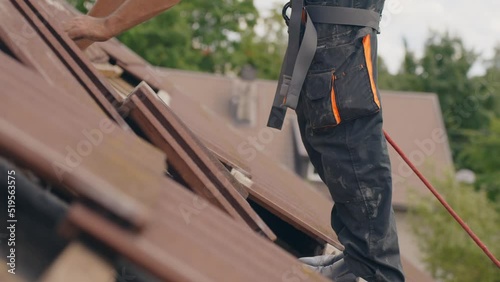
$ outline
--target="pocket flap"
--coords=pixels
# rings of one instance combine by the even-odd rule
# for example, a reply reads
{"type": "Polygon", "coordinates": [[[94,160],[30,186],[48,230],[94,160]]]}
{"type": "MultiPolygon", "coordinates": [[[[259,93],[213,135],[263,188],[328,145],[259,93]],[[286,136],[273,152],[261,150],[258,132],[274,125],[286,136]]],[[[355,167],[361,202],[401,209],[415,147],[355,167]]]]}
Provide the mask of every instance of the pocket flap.
{"type": "Polygon", "coordinates": [[[314,74],[310,74],[306,77],[305,86],[305,93],[310,100],[315,100],[323,98],[330,96],[332,88],[332,81],[333,73],[330,71],[326,72],[314,74]]]}

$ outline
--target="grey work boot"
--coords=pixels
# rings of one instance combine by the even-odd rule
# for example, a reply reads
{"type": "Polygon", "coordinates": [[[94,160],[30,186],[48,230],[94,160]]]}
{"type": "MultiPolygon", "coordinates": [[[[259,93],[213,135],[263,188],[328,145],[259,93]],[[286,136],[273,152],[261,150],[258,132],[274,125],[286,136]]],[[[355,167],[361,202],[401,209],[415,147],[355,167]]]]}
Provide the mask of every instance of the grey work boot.
{"type": "Polygon", "coordinates": [[[350,271],[347,265],[343,259],[343,255],[339,255],[335,256],[330,255],[328,256],[323,256],[307,258],[302,258],[298,260],[304,263],[312,270],[336,282],[354,282],[358,281],[356,276],[350,271]]]}
{"type": "Polygon", "coordinates": [[[307,265],[316,267],[319,266],[326,266],[331,265],[339,260],[344,258],[344,257],[343,253],[341,253],[337,255],[325,255],[310,257],[304,257],[297,259],[301,262],[307,265]]]}

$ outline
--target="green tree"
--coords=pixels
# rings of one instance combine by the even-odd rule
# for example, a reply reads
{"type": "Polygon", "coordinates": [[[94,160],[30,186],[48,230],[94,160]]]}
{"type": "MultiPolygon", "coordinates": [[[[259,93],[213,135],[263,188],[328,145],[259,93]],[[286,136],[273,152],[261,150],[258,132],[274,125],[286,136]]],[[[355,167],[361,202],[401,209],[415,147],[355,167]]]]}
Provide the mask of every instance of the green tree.
{"type": "Polygon", "coordinates": [[[258,13],[252,1],[240,1],[236,0],[214,1],[193,0],[191,1],[182,1],[179,5],[149,21],[125,33],[119,37],[121,41],[153,64],[168,67],[202,71],[224,73],[235,68],[235,61],[237,60],[241,38],[246,31],[255,27],[258,17],[258,13]]]}
{"type": "Polygon", "coordinates": [[[496,117],[500,117],[500,45],[497,45],[494,51],[494,54],[492,58],[486,61],[487,70],[484,76],[479,79],[479,83],[480,87],[479,91],[481,91],[486,99],[488,99],[489,109],[492,110],[496,117]]]}
{"type": "MultiPolygon", "coordinates": [[[[418,239],[418,243],[424,255],[424,262],[429,271],[436,279],[446,282],[468,282],[472,281],[491,282],[500,282],[499,270],[451,217],[436,199],[418,198],[414,207],[410,211],[410,218],[414,232],[418,239]]],[[[500,221],[500,213],[496,212],[492,202],[487,200],[485,193],[479,193],[467,185],[457,183],[451,179],[439,183],[440,191],[447,200],[496,256],[500,255],[500,235],[499,231],[500,221]]]]}
{"type": "Polygon", "coordinates": [[[486,191],[489,198],[496,204],[500,210],[500,154],[500,118],[494,118],[491,122],[490,126],[487,130],[477,131],[471,131],[467,134],[471,142],[459,153],[459,158],[461,162],[467,164],[468,168],[474,171],[477,175],[477,181],[475,185],[478,190],[486,191]]]}
{"type": "Polygon", "coordinates": [[[253,65],[258,70],[260,78],[277,80],[279,77],[280,69],[286,48],[287,37],[286,26],[281,15],[281,5],[277,4],[272,10],[272,13],[268,16],[259,18],[260,26],[260,33],[257,33],[254,29],[248,30],[244,34],[240,43],[238,55],[240,55],[239,60],[237,63],[240,66],[247,64],[253,65]]]}
{"type": "Polygon", "coordinates": [[[384,58],[380,56],[379,55],[377,64],[378,66],[378,77],[377,79],[379,88],[389,90],[398,90],[398,80],[394,78],[396,77],[390,73],[384,58]]]}
{"type": "Polygon", "coordinates": [[[468,74],[472,66],[477,60],[477,56],[472,51],[465,48],[461,39],[451,36],[447,33],[441,34],[433,33],[429,38],[424,47],[424,53],[421,58],[417,58],[404,41],[405,56],[399,71],[394,75],[389,74],[381,63],[379,81],[382,88],[397,90],[417,91],[437,93],[439,97],[441,106],[453,153],[456,168],[467,168],[473,170],[477,175],[476,189],[486,191],[488,196],[494,203],[500,199],[500,158],[496,157],[500,155],[500,45],[495,50],[494,56],[485,62],[486,71],[484,75],[470,78],[468,74]]]}
{"type": "Polygon", "coordinates": [[[469,143],[467,132],[471,130],[479,130],[488,128],[491,115],[490,103],[475,79],[469,78],[469,73],[473,65],[477,60],[477,55],[465,47],[462,40],[458,37],[454,37],[447,33],[432,33],[424,46],[424,55],[418,59],[410,49],[404,44],[406,50],[404,60],[398,73],[391,77],[384,77],[385,85],[394,90],[427,92],[434,93],[438,95],[454,158],[458,168],[467,167],[457,157],[459,152],[463,150],[469,143]],[[393,83],[386,82],[394,79],[393,83]]]}
{"type": "Polygon", "coordinates": [[[406,39],[402,41],[403,43],[405,51],[405,55],[402,63],[397,75],[390,78],[390,84],[388,89],[399,90],[408,90],[413,89],[410,91],[423,91],[423,81],[422,77],[418,73],[421,68],[417,59],[413,51],[409,49],[406,39]]]}
{"type": "Polygon", "coordinates": [[[423,83],[423,91],[437,93],[439,97],[445,120],[450,136],[455,142],[454,149],[462,148],[461,144],[456,144],[463,140],[461,129],[476,129],[487,128],[489,119],[488,112],[485,108],[485,101],[479,99],[476,91],[476,87],[472,80],[468,78],[469,71],[477,59],[477,55],[470,50],[466,49],[461,39],[457,37],[452,37],[447,33],[443,35],[434,34],[427,42],[424,55],[421,60],[423,83]]]}
{"type": "Polygon", "coordinates": [[[497,205],[500,212],[500,157],[500,117],[500,45],[495,50],[493,57],[486,61],[486,71],[483,76],[472,78],[475,86],[474,96],[476,103],[480,103],[483,107],[484,115],[488,115],[489,125],[485,128],[471,129],[464,131],[464,136],[468,142],[462,148],[457,155],[457,162],[463,166],[472,170],[477,174],[477,181],[475,184],[476,189],[485,191],[490,199],[497,205]]]}

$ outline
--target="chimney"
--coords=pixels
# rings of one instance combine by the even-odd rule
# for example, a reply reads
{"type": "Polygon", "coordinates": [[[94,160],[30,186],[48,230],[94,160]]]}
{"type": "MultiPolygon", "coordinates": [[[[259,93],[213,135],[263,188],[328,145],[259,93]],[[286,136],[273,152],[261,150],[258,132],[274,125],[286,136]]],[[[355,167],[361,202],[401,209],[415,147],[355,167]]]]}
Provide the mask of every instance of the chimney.
{"type": "Polygon", "coordinates": [[[255,68],[249,65],[245,65],[240,72],[240,78],[236,78],[233,82],[231,104],[231,111],[234,123],[241,126],[255,126],[257,116],[257,86],[255,82],[257,76],[257,72],[255,68]]]}

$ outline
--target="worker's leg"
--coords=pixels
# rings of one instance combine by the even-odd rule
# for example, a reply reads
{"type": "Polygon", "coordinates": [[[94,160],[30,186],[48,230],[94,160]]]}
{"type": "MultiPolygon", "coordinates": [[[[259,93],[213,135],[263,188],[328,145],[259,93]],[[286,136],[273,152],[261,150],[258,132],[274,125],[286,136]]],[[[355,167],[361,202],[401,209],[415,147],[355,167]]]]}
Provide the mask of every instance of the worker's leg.
{"type": "Polygon", "coordinates": [[[332,226],[337,233],[340,241],[345,247],[345,261],[353,273],[369,281],[404,281],[399,255],[399,250],[394,217],[391,205],[391,183],[390,164],[386,144],[382,132],[382,116],[381,112],[349,122],[342,123],[337,126],[314,132],[310,126],[309,121],[303,113],[300,104],[297,113],[300,127],[303,133],[303,140],[313,163],[322,174],[335,202],[335,206],[332,210],[332,226]]]}
{"type": "Polygon", "coordinates": [[[345,248],[344,259],[353,273],[370,281],[404,281],[400,260],[398,242],[394,217],[391,204],[392,192],[391,170],[387,147],[382,128],[382,113],[379,109],[380,102],[376,85],[376,35],[372,34],[355,40],[347,44],[336,45],[341,40],[336,40],[332,46],[319,47],[304,86],[296,112],[305,147],[313,164],[328,187],[335,204],[332,210],[332,226],[345,248]],[[340,114],[340,125],[336,120],[340,114]]]}

